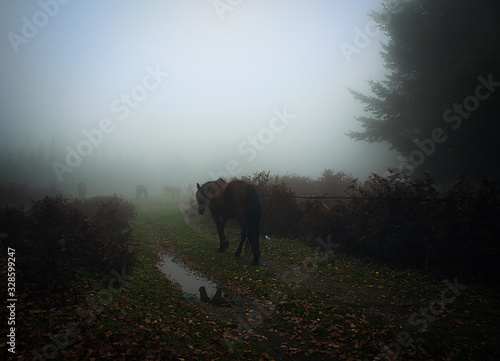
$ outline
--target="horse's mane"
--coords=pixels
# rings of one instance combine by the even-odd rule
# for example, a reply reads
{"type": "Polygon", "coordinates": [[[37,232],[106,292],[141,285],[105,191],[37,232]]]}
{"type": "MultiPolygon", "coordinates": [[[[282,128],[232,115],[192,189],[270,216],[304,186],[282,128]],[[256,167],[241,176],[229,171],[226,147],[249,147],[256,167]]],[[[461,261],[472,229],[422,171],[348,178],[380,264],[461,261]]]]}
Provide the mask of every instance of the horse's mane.
{"type": "Polygon", "coordinates": [[[222,178],[220,178],[214,181],[209,181],[203,184],[201,187],[202,194],[206,197],[210,198],[210,193],[209,191],[211,186],[217,186],[217,187],[223,184],[227,184],[227,182],[222,178]]]}

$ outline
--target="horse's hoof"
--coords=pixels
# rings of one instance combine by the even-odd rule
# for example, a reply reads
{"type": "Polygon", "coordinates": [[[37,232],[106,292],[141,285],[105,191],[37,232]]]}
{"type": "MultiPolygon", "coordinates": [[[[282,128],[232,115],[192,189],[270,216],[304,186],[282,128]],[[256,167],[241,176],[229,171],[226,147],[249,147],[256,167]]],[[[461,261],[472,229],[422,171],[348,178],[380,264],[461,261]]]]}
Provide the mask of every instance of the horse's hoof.
{"type": "Polygon", "coordinates": [[[259,261],[257,260],[253,260],[252,265],[258,266],[259,265],[260,265],[259,261]]]}
{"type": "Polygon", "coordinates": [[[240,257],[241,253],[241,252],[236,251],[234,254],[235,257],[240,257]]]}
{"type": "Polygon", "coordinates": [[[224,253],[225,249],[226,248],[218,248],[217,251],[219,253],[224,253]]]}

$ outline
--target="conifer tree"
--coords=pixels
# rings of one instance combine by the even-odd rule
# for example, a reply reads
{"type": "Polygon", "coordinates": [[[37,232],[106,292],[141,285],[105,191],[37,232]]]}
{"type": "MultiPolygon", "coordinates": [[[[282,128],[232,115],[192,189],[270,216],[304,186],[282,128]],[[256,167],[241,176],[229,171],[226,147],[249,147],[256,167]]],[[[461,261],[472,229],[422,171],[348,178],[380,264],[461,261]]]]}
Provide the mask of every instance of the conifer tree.
{"type": "Polygon", "coordinates": [[[365,115],[357,117],[364,129],[357,132],[349,132],[348,136],[356,140],[371,142],[387,142],[407,159],[398,166],[408,174],[418,175],[420,169],[429,172],[435,179],[445,182],[453,180],[460,173],[477,179],[485,173],[500,175],[497,157],[500,149],[500,143],[497,139],[500,129],[500,0],[400,0],[402,10],[395,14],[388,11],[394,7],[394,1],[385,0],[380,11],[371,13],[372,19],[387,19],[378,22],[380,29],[388,36],[388,42],[383,44],[382,59],[389,74],[383,81],[368,81],[372,94],[368,95],[350,89],[351,94],[364,105],[365,115]]]}

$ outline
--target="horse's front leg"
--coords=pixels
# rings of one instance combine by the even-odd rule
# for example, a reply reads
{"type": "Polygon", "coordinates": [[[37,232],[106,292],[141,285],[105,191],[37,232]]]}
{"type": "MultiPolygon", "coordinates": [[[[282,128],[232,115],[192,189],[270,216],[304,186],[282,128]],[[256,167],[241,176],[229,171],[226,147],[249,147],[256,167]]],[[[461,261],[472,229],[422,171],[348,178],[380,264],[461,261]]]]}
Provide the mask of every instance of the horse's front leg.
{"type": "Polygon", "coordinates": [[[222,218],[218,216],[214,216],[214,219],[216,224],[220,242],[220,246],[217,251],[220,252],[224,252],[226,248],[230,247],[229,246],[229,242],[226,236],[225,235],[224,230],[225,224],[227,220],[226,218],[222,218]]]}

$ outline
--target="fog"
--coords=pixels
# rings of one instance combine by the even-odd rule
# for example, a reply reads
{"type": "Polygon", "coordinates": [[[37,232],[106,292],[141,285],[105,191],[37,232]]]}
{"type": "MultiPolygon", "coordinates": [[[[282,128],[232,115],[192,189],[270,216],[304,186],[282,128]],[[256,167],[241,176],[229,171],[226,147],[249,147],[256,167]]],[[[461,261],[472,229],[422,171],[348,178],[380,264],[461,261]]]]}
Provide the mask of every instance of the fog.
{"type": "Polygon", "coordinates": [[[363,106],[348,93],[348,87],[368,94],[366,80],[383,78],[384,68],[379,54],[384,36],[374,28],[368,12],[380,9],[380,0],[338,1],[279,0],[273,1],[186,0],[180,1],[43,1],[2,1],[0,7],[0,140],[1,182],[17,181],[45,186],[53,184],[72,193],[78,180],[88,183],[89,194],[131,191],[139,182],[159,192],[163,183],[179,187],[187,182],[202,182],[222,176],[238,177],[265,170],[275,174],[295,174],[317,178],[326,168],[345,172],[364,180],[371,172],[381,173],[398,162],[387,144],[369,144],[353,141],[345,133],[361,129],[355,117],[363,114],[363,106]],[[31,161],[29,171],[11,164],[31,161]]]}

